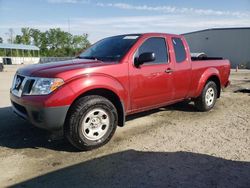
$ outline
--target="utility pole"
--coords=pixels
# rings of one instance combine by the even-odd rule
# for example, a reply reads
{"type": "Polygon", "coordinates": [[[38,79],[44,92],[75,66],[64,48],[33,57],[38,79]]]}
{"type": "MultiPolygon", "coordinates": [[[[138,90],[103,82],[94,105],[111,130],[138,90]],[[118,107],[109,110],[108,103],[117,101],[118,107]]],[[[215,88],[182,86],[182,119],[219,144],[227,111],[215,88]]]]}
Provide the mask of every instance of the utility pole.
{"type": "Polygon", "coordinates": [[[11,45],[14,41],[14,30],[11,28],[10,27],[8,31],[10,32],[4,34],[8,35],[9,38],[7,40],[11,45]]]}
{"type": "MultiPolygon", "coordinates": [[[[68,16],[68,32],[70,35],[70,18],[68,16]]],[[[70,48],[70,41],[68,37],[68,48],[69,50],[70,48]]],[[[71,52],[68,50],[68,54],[69,53],[71,52]]],[[[67,55],[70,57],[70,54],[67,55]]]]}

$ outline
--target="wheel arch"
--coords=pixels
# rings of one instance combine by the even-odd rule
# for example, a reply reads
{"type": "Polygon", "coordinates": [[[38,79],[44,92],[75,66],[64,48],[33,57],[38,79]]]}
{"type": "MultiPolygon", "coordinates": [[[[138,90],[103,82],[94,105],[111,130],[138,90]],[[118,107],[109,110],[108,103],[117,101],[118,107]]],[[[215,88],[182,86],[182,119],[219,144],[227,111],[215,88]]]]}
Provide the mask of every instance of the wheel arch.
{"type": "MultiPolygon", "coordinates": [[[[96,95],[104,97],[112,102],[115,107],[116,107],[118,115],[118,126],[123,127],[125,123],[125,109],[124,104],[122,100],[115,92],[109,89],[105,88],[94,88],[96,89],[91,89],[87,91],[86,91],[81,94],[76,98],[74,100],[70,106],[70,109],[74,103],[79,99],[86,96],[92,95],[96,95]]],[[[70,111],[69,109],[68,112],[70,111]]]]}
{"type": "Polygon", "coordinates": [[[206,84],[210,81],[216,82],[215,83],[217,87],[217,98],[220,98],[221,90],[221,82],[219,74],[219,71],[218,70],[214,68],[209,68],[211,69],[207,69],[202,75],[199,81],[198,86],[196,91],[196,95],[195,95],[196,97],[200,96],[201,93],[206,84]]]}

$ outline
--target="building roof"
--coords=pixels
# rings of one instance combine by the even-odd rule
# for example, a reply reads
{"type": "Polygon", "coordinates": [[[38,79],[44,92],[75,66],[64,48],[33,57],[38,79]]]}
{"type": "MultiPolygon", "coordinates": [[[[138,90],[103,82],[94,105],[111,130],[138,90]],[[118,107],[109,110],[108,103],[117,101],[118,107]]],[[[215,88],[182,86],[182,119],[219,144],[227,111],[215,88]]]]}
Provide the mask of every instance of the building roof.
{"type": "Polygon", "coordinates": [[[0,49],[12,49],[27,50],[41,50],[36,46],[32,45],[16,44],[0,43],[0,49]]]}
{"type": "Polygon", "coordinates": [[[221,30],[250,30],[250,27],[237,27],[235,28],[213,28],[207,29],[196,31],[185,33],[181,34],[183,35],[186,35],[196,33],[208,31],[221,30]]]}

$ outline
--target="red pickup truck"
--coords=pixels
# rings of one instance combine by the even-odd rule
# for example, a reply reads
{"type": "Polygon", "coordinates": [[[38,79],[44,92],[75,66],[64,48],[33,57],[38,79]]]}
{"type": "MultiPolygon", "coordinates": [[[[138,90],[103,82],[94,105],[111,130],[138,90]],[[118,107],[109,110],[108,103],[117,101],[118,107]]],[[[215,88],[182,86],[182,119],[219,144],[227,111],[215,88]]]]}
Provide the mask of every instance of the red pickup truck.
{"type": "Polygon", "coordinates": [[[89,150],[103,145],[109,141],[113,135],[117,126],[124,126],[126,116],[132,114],[190,99],[194,101],[198,111],[208,111],[215,105],[216,99],[220,97],[221,89],[229,84],[230,62],[221,58],[192,58],[185,38],[179,35],[156,33],[148,33],[144,34],[134,34],[114,36],[100,40],[73,60],[44,64],[29,65],[17,70],[10,93],[10,97],[14,112],[23,118],[28,120],[36,126],[47,129],[63,129],[66,136],[71,143],[80,150],[89,150]]]}

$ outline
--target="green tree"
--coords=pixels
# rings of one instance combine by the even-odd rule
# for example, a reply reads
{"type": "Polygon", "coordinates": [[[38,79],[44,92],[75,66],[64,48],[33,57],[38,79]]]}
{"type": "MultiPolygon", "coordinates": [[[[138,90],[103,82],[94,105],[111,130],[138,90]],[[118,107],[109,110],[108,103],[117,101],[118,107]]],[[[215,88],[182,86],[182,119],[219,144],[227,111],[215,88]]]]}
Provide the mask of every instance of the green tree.
{"type": "Polygon", "coordinates": [[[40,40],[41,36],[40,38],[41,32],[40,30],[31,28],[29,31],[29,34],[32,39],[32,44],[36,46],[39,46],[41,41],[40,40]]]}
{"type": "Polygon", "coordinates": [[[37,46],[40,48],[40,52],[41,56],[48,56],[48,46],[47,33],[45,32],[41,32],[39,37],[40,39],[40,44],[37,46]]]}
{"type": "Polygon", "coordinates": [[[22,44],[22,36],[20,35],[16,35],[15,38],[14,43],[17,44],[22,44]]]}
{"type": "Polygon", "coordinates": [[[64,31],[59,28],[54,28],[43,32],[37,29],[31,28],[22,28],[21,30],[21,34],[14,37],[14,43],[21,44],[32,44],[39,47],[41,56],[52,56],[56,57],[65,56],[74,56],[77,54],[90,46],[90,42],[88,40],[88,36],[87,34],[77,35],[72,35],[71,33],[67,32],[64,31]]]}
{"type": "Polygon", "coordinates": [[[89,47],[90,44],[88,40],[87,39],[88,35],[86,34],[82,34],[84,35],[77,35],[73,36],[73,39],[72,44],[74,49],[78,49],[85,48],[89,47]]]}
{"type": "Polygon", "coordinates": [[[31,44],[31,43],[30,28],[21,28],[22,35],[22,39],[20,40],[22,40],[22,44],[27,44],[27,45],[31,44]]]}

